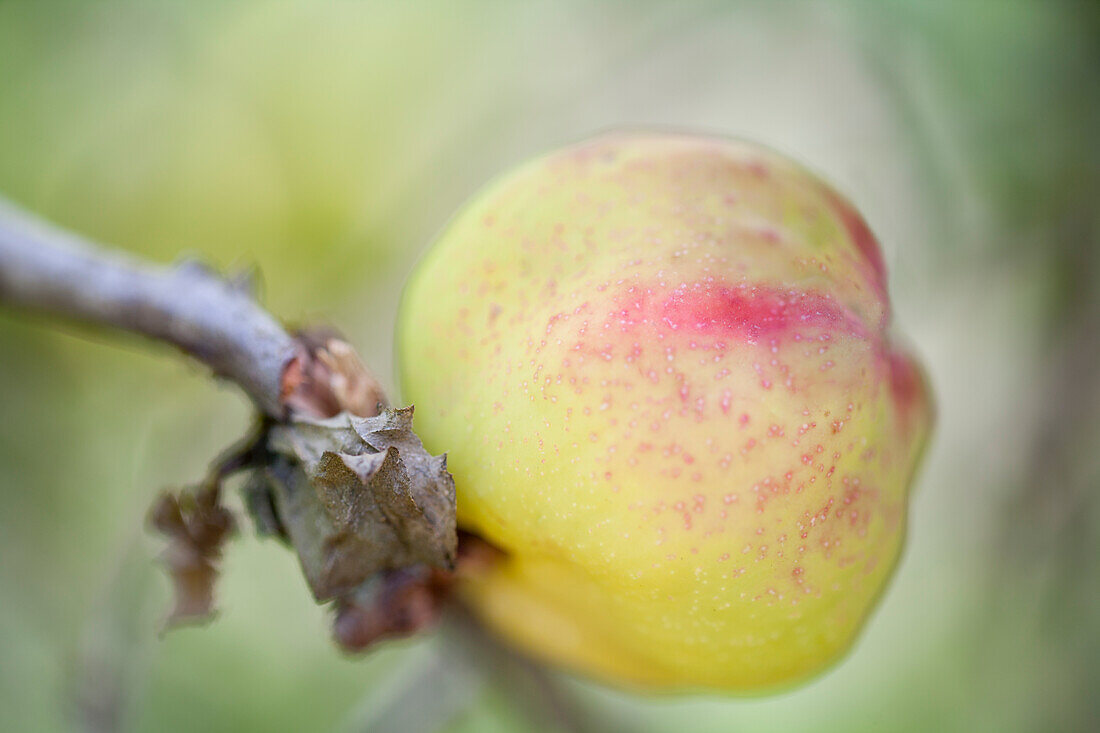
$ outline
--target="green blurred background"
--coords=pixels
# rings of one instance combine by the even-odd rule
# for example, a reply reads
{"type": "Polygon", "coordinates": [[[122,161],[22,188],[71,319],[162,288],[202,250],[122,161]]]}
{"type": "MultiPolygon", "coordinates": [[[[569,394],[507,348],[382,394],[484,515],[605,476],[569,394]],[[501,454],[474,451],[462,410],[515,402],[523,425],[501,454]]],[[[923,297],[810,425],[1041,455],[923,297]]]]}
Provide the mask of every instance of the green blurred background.
{"type": "MultiPolygon", "coordinates": [[[[559,679],[579,708],[606,731],[1091,731],[1100,721],[1100,17],[1095,3],[998,0],[783,2],[72,2],[0,0],[0,193],[91,237],[164,261],[195,253],[228,269],[260,267],[265,304],[289,322],[327,320],[346,332],[391,388],[391,335],[400,286],[416,257],[462,201],[494,174],[534,154],[616,125],[669,125],[749,137],[783,150],[821,172],[854,200],[884,244],[898,320],[929,366],[939,403],[940,423],[913,501],[911,538],[898,576],[853,653],[823,678],[791,693],[765,699],[645,698],[559,679]]],[[[0,320],[0,729],[182,731],[361,730],[446,661],[454,703],[445,731],[543,730],[509,688],[479,679],[439,636],[385,646],[364,658],[345,658],[329,643],[326,613],[313,605],[290,552],[244,533],[229,549],[215,623],[158,637],[169,587],[153,560],[161,545],[142,525],[155,491],[196,479],[212,456],[247,427],[250,412],[243,398],[160,346],[4,311],[0,320]]]]}

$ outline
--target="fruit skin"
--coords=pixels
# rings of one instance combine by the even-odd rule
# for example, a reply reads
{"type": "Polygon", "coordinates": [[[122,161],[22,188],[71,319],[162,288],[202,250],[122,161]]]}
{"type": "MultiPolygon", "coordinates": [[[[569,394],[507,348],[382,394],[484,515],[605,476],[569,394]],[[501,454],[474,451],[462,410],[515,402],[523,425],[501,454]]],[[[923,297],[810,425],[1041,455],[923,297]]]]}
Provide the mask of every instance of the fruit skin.
{"type": "Polygon", "coordinates": [[[822,670],[847,650],[895,568],[905,533],[908,488],[931,424],[931,400],[920,368],[886,336],[890,315],[882,256],[860,214],[827,185],[783,156],[746,142],[664,133],[611,133],[535,160],[489,186],[461,211],[418,266],[406,289],[398,329],[398,354],[404,397],[417,405],[417,427],[431,452],[447,451],[457,486],[460,524],[506,550],[507,560],[462,586],[463,597],[488,624],[532,654],[612,683],[665,690],[713,689],[747,693],[783,687],[822,670]]]}

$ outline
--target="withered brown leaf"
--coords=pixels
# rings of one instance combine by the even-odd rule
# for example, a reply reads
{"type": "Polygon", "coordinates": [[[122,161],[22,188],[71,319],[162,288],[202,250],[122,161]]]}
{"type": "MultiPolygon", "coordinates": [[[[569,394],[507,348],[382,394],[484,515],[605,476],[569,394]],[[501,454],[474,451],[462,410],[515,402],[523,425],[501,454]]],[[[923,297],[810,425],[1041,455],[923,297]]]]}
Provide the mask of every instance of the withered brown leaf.
{"type": "Polygon", "coordinates": [[[150,523],[170,540],[162,558],[169,570],[174,586],[174,606],[167,620],[169,626],[196,622],[208,619],[213,613],[213,586],[218,574],[217,563],[221,556],[222,546],[235,529],[235,523],[229,511],[219,503],[220,493],[218,486],[209,485],[193,490],[184,490],[176,494],[164,492],[150,510],[150,523]]]}
{"type": "Polygon", "coordinates": [[[271,430],[269,446],[286,461],[275,461],[267,468],[280,519],[299,555],[307,579],[316,598],[322,601],[344,596],[378,573],[422,564],[443,569],[452,569],[456,555],[455,490],[444,456],[432,457],[412,430],[413,409],[386,410],[374,417],[358,418],[345,413],[324,420],[298,415],[271,430]]]}

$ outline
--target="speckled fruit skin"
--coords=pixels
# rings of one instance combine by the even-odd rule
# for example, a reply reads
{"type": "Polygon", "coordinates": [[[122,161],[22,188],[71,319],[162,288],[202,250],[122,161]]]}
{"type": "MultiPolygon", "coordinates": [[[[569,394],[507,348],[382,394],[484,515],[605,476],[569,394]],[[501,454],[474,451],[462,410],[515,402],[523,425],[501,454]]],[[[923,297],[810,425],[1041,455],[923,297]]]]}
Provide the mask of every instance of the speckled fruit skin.
{"type": "Polygon", "coordinates": [[[771,150],[732,140],[660,133],[616,133],[536,159],[492,184],[457,216],[415,271],[404,298],[397,337],[404,397],[417,405],[416,424],[431,452],[447,451],[457,485],[460,523],[509,553],[495,569],[462,585],[462,595],[489,625],[534,655],[616,684],[670,690],[713,689],[744,693],[780,688],[820,671],[848,649],[895,567],[905,534],[908,488],[931,424],[930,399],[920,369],[886,336],[890,315],[883,261],[877,242],[858,213],[822,180],[771,150]]]}

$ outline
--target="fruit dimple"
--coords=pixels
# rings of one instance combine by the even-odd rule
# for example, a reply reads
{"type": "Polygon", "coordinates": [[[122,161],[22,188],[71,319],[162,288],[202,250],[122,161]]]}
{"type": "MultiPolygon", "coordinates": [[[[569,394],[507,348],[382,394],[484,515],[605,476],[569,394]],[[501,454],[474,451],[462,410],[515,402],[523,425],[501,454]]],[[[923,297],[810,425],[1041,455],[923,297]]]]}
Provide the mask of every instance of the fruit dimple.
{"type": "Polygon", "coordinates": [[[898,413],[907,430],[911,430],[915,422],[915,417],[919,410],[928,406],[928,401],[925,384],[920,370],[913,359],[903,351],[892,349],[887,353],[887,362],[889,370],[891,390],[898,413]]]}

